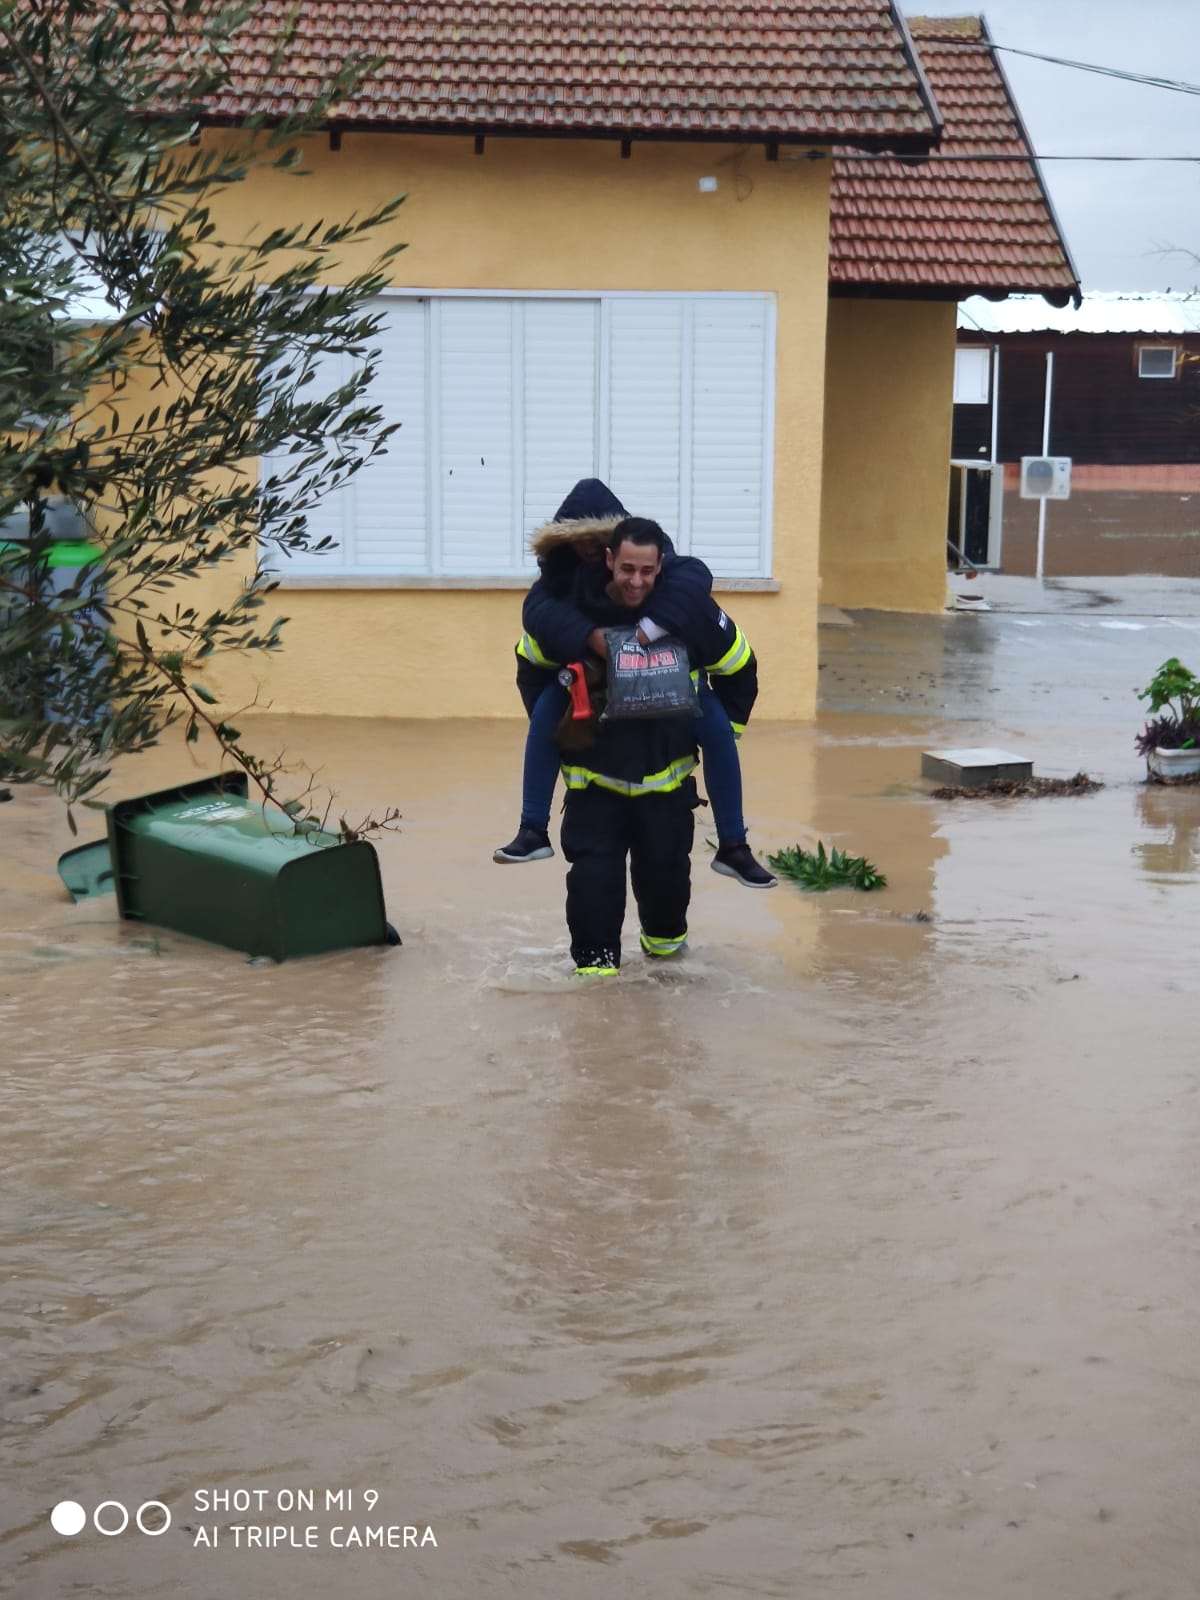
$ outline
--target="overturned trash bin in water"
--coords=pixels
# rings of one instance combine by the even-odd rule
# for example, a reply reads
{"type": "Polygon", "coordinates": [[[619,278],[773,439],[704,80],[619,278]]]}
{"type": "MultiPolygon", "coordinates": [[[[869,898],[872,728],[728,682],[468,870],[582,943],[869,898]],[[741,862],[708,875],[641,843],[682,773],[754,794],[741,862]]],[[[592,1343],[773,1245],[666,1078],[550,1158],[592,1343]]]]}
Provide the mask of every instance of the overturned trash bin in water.
{"type": "Polygon", "coordinates": [[[386,920],[377,854],[367,841],[344,842],[330,832],[297,830],[289,819],[249,800],[246,774],[233,772],[118,802],[107,809],[108,839],[75,848],[58,859],[59,874],[76,900],[115,888],[120,916],[151,923],[256,956],[268,956],[277,961],[358,946],[401,943],[400,937],[386,920]]]}

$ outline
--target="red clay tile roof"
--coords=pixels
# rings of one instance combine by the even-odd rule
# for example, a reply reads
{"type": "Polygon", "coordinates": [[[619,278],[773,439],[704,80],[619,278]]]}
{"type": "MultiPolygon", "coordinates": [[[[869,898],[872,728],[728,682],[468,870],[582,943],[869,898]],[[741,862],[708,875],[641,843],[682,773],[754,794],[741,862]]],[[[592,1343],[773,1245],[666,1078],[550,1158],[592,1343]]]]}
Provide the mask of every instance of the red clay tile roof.
{"type": "Polygon", "coordinates": [[[859,288],[945,290],[947,298],[962,298],[973,293],[1046,292],[1063,302],[1078,290],[1077,278],[1005,79],[981,18],[908,18],[908,26],[945,123],[940,149],[920,164],[857,159],[843,150],[834,160],[831,209],[830,276],[833,285],[859,288]],[[1023,156],[1019,161],[955,160],[956,156],[1023,156]]]}
{"type": "Polygon", "coordinates": [[[470,3],[466,0],[301,0],[296,35],[280,67],[271,67],[271,47],[294,0],[262,0],[237,42],[232,91],[212,104],[212,120],[236,120],[255,110],[280,115],[295,110],[328,67],[351,49],[383,58],[380,67],[335,114],[338,126],[464,133],[478,132],[848,143],[871,147],[928,148],[938,128],[889,0],[735,0],[706,4],[676,0],[527,0],[523,3],[470,3]]]}

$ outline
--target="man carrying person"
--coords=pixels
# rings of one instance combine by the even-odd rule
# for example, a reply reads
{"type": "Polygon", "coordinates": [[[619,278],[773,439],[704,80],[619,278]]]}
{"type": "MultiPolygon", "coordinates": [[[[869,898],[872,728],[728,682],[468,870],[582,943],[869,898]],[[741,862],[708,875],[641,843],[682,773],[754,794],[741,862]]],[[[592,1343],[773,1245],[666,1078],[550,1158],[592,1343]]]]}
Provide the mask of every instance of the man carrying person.
{"type": "MultiPolygon", "coordinates": [[[[696,787],[692,774],[698,762],[695,716],[665,715],[627,719],[595,717],[586,727],[583,748],[565,749],[560,760],[567,791],[561,839],[567,862],[567,918],[576,973],[582,975],[613,975],[620,969],[628,858],[644,951],[651,957],[673,956],[686,944],[696,787]]],[[[592,626],[586,641],[596,655],[604,651],[603,629],[636,625],[661,570],[666,537],[657,522],[628,517],[615,526],[602,563],[579,563],[568,601],[592,626]]],[[[704,669],[733,726],[744,726],[757,692],[757,664],[745,636],[710,597],[677,632],[695,667],[704,669]]],[[[517,681],[530,665],[545,671],[553,659],[541,642],[526,633],[517,681]]]]}

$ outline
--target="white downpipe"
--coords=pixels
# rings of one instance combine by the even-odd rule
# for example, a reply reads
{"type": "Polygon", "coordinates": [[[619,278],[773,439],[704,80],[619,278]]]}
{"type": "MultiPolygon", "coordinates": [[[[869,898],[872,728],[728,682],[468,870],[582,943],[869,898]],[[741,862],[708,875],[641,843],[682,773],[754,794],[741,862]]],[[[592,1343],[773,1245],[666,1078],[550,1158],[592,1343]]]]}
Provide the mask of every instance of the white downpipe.
{"type": "MultiPolygon", "coordinates": [[[[1049,456],[1050,427],[1054,355],[1052,350],[1046,353],[1046,372],[1044,398],[1044,410],[1042,444],[1042,456],[1049,456]]],[[[1044,572],[1044,556],[1047,497],[1043,495],[1039,499],[1038,533],[1037,544],[1036,577],[1041,582],[1044,572]]]]}

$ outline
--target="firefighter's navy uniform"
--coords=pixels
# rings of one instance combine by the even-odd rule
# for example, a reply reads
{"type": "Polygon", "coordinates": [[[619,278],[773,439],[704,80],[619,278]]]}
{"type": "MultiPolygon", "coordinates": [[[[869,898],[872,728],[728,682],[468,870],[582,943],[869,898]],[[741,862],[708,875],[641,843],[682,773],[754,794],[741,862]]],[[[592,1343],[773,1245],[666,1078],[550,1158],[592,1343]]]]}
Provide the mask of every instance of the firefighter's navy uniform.
{"type": "MultiPolygon", "coordinates": [[[[676,717],[591,722],[588,743],[564,750],[561,767],[567,790],[560,843],[568,863],[566,913],[576,971],[608,975],[619,971],[628,857],[644,952],[652,956],[673,956],[686,942],[696,790],[693,774],[699,759],[692,718],[676,717]]],[[[545,686],[548,671],[583,657],[591,628],[628,625],[635,617],[605,593],[610,574],[604,562],[582,563],[572,550],[563,578],[547,593],[536,583],[525,605],[525,632],[518,647],[518,685],[528,707],[545,686]]],[[[659,582],[643,611],[686,643],[694,671],[704,669],[737,734],[743,730],[757,694],[757,664],[746,636],[707,594],[708,574],[701,562],[705,591],[687,593],[688,581],[680,571],[692,558],[670,557],[663,564],[675,586],[676,607],[667,621],[659,582]]],[[[546,557],[561,545],[608,536],[619,519],[579,517],[572,524],[558,521],[535,536],[534,547],[546,571],[546,557]]]]}

